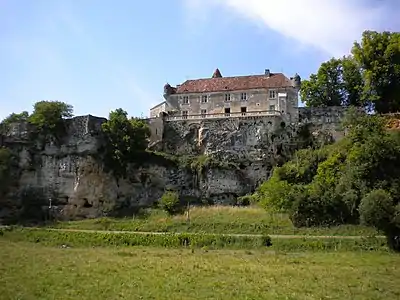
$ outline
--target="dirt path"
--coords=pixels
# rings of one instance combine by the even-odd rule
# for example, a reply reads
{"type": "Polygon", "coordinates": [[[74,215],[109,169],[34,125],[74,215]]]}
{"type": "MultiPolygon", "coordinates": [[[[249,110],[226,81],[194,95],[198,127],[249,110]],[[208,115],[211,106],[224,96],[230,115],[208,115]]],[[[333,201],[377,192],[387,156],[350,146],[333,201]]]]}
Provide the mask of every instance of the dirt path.
{"type": "MultiPolygon", "coordinates": [[[[155,235],[180,234],[175,232],[148,232],[132,231],[98,230],[74,229],[51,228],[35,227],[25,227],[34,230],[48,230],[52,231],[73,232],[99,233],[112,234],[132,234],[155,235]]],[[[334,236],[330,235],[280,235],[266,234],[270,237],[276,239],[361,239],[366,237],[364,236],[346,236],[338,235],[334,236]]],[[[206,234],[219,235],[237,237],[260,237],[264,235],[260,234],[220,234],[204,233],[206,234]]],[[[386,238],[383,236],[376,236],[376,238],[386,238]]],[[[0,226],[0,228],[6,228],[6,226],[0,226]]],[[[193,232],[189,234],[194,234],[193,232]]]]}

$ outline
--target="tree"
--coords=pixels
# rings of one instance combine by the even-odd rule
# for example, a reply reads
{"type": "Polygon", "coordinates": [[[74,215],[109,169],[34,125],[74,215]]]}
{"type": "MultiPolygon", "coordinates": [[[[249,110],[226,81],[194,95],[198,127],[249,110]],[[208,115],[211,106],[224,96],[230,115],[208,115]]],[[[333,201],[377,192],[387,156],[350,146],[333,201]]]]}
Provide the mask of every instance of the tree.
{"type": "Polygon", "coordinates": [[[24,111],[20,113],[12,113],[4,119],[1,123],[1,124],[6,125],[6,126],[11,124],[12,123],[20,122],[24,122],[28,120],[29,116],[29,113],[26,111],[24,111]]]}
{"type": "Polygon", "coordinates": [[[143,153],[147,147],[148,143],[148,139],[150,136],[150,130],[147,124],[142,120],[134,118],[128,119],[128,113],[120,108],[110,112],[108,121],[102,124],[102,129],[105,135],[106,141],[106,152],[107,162],[110,168],[121,175],[123,175],[126,169],[127,164],[138,160],[141,153],[143,153]]]}
{"type": "Polygon", "coordinates": [[[316,74],[311,74],[309,80],[304,80],[302,84],[300,94],[303,101],[308,106],[314,107],[323,106],[350,106],[348,105],[363,107],[381,113],[385,113],[396,112],[400,110],[400,33],[396,32],[387,32],[363,31],[361,43],[355,42],[351,50],[351,55],[340,59],[333,58],[326,62],[322,63],[316,74]]]}
{"type": "Polygon", "coordinates": [[[58,101],[40,101],[35,103],[33,112],[29,118],[29,122],[36,126],[40,130],[48,130],[52,131],[61,125],[63,118],[73,117],[73,107],[66,103],[58,101]]]}
{"type": "Polygon", "coordinates": [[[365,83],[363,87],[363,98],[372,101],[375,111],[381,113],[396,112],[400,110],[400,32],[384,32],[380,33],[375,31],[365,31],[362,35],[361,43],[355,43],[352,49],[352,54],[362,70],[362,75],[365,83]]]}
{"type": "Polygon", "coordinates": [[[340,59],[333,58],[326,62],[322,63],[316,74],[311,74],[310,79],[302,82],[300,94],[303,102],[309,107],[332,106],[350,106],[348,105],[362,106],[361,98],[361,94],[363,83],[360,70],[355,60],[350,57],[344,57],[340,59]]]}

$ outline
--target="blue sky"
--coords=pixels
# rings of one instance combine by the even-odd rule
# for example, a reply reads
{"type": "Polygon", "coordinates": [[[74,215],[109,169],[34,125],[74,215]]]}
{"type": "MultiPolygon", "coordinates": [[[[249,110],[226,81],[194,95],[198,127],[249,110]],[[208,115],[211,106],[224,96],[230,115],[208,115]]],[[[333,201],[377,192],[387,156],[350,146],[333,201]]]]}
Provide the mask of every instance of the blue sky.
{"type": "Polygon", "coordinates": [[[163,86],[167,81],[174,86],[188,79],[209,77],[218,66],[223,76],[258,74],[268,68],[273,72],[284,72],[288,77],[298,72],[304,79],[317,70],[321,62],[333,56],[340,56],[348,53],[354,40],[359,39],[364,29],[400,31],[400,5],[396,4],[399,0],[278,0],[150,0],[144,1],[114,0],[0,0],[0,119],[13,112],[31,111],[33,103],[42,100],[60,100],[73,105],[75,115],[89,114],[106,117],[109,111],[121,107],[134,116],[147,115],[150,107],[162,101],[163,86]]]}

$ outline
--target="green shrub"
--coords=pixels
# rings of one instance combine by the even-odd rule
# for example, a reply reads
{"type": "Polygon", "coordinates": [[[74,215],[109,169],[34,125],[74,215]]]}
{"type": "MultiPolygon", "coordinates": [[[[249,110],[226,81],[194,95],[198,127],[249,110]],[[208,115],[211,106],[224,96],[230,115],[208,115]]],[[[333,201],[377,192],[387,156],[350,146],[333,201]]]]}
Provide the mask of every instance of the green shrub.
{"type": "Polygon", "coordinates": [[[361,222],[366,225],[375,227],[380,230],[386,231],[393,225],[392,221],[393,221],[395,214],[395,208],[393,204],[393,200],[390,194],[384,190],[380,189],[372,191],[365,196],[361,201],[359,208],[361,222]]]}
{"type": "Polygon", "coordinates": [[[179,210],[180,203],[179,200],[179,196],[177,192],[170,191],[166,191],[162,196],[159,203],[161,208],[171,215],[177,213],[179,210]]]}

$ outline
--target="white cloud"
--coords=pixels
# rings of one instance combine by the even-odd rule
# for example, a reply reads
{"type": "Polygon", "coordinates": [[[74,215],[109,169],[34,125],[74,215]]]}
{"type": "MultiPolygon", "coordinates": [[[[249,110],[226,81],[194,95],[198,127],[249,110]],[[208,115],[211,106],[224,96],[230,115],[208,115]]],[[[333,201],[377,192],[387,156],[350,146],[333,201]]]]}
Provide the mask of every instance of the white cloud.
{"type": "Polygon", "coordinates": [[[249,20],[260,26],[276,31],[288,38],[295,40],[304,46],[313,46],[333,56],[339,56],[347,54],[355,40],[359,40],[363,31],[367,29],[384,30],[396,30],[387,26],[390,20],[396,20],[395,16],[400,14],[400,9],[386,1],[381,1],[374,6],[368,5],[368,1],[362,0],[201,0],[184,0],[186,8],[193,14],[202,15],[207,11],[223,8],[227,9],[221,15],[226,12],[230,12],[249,20]]]}

